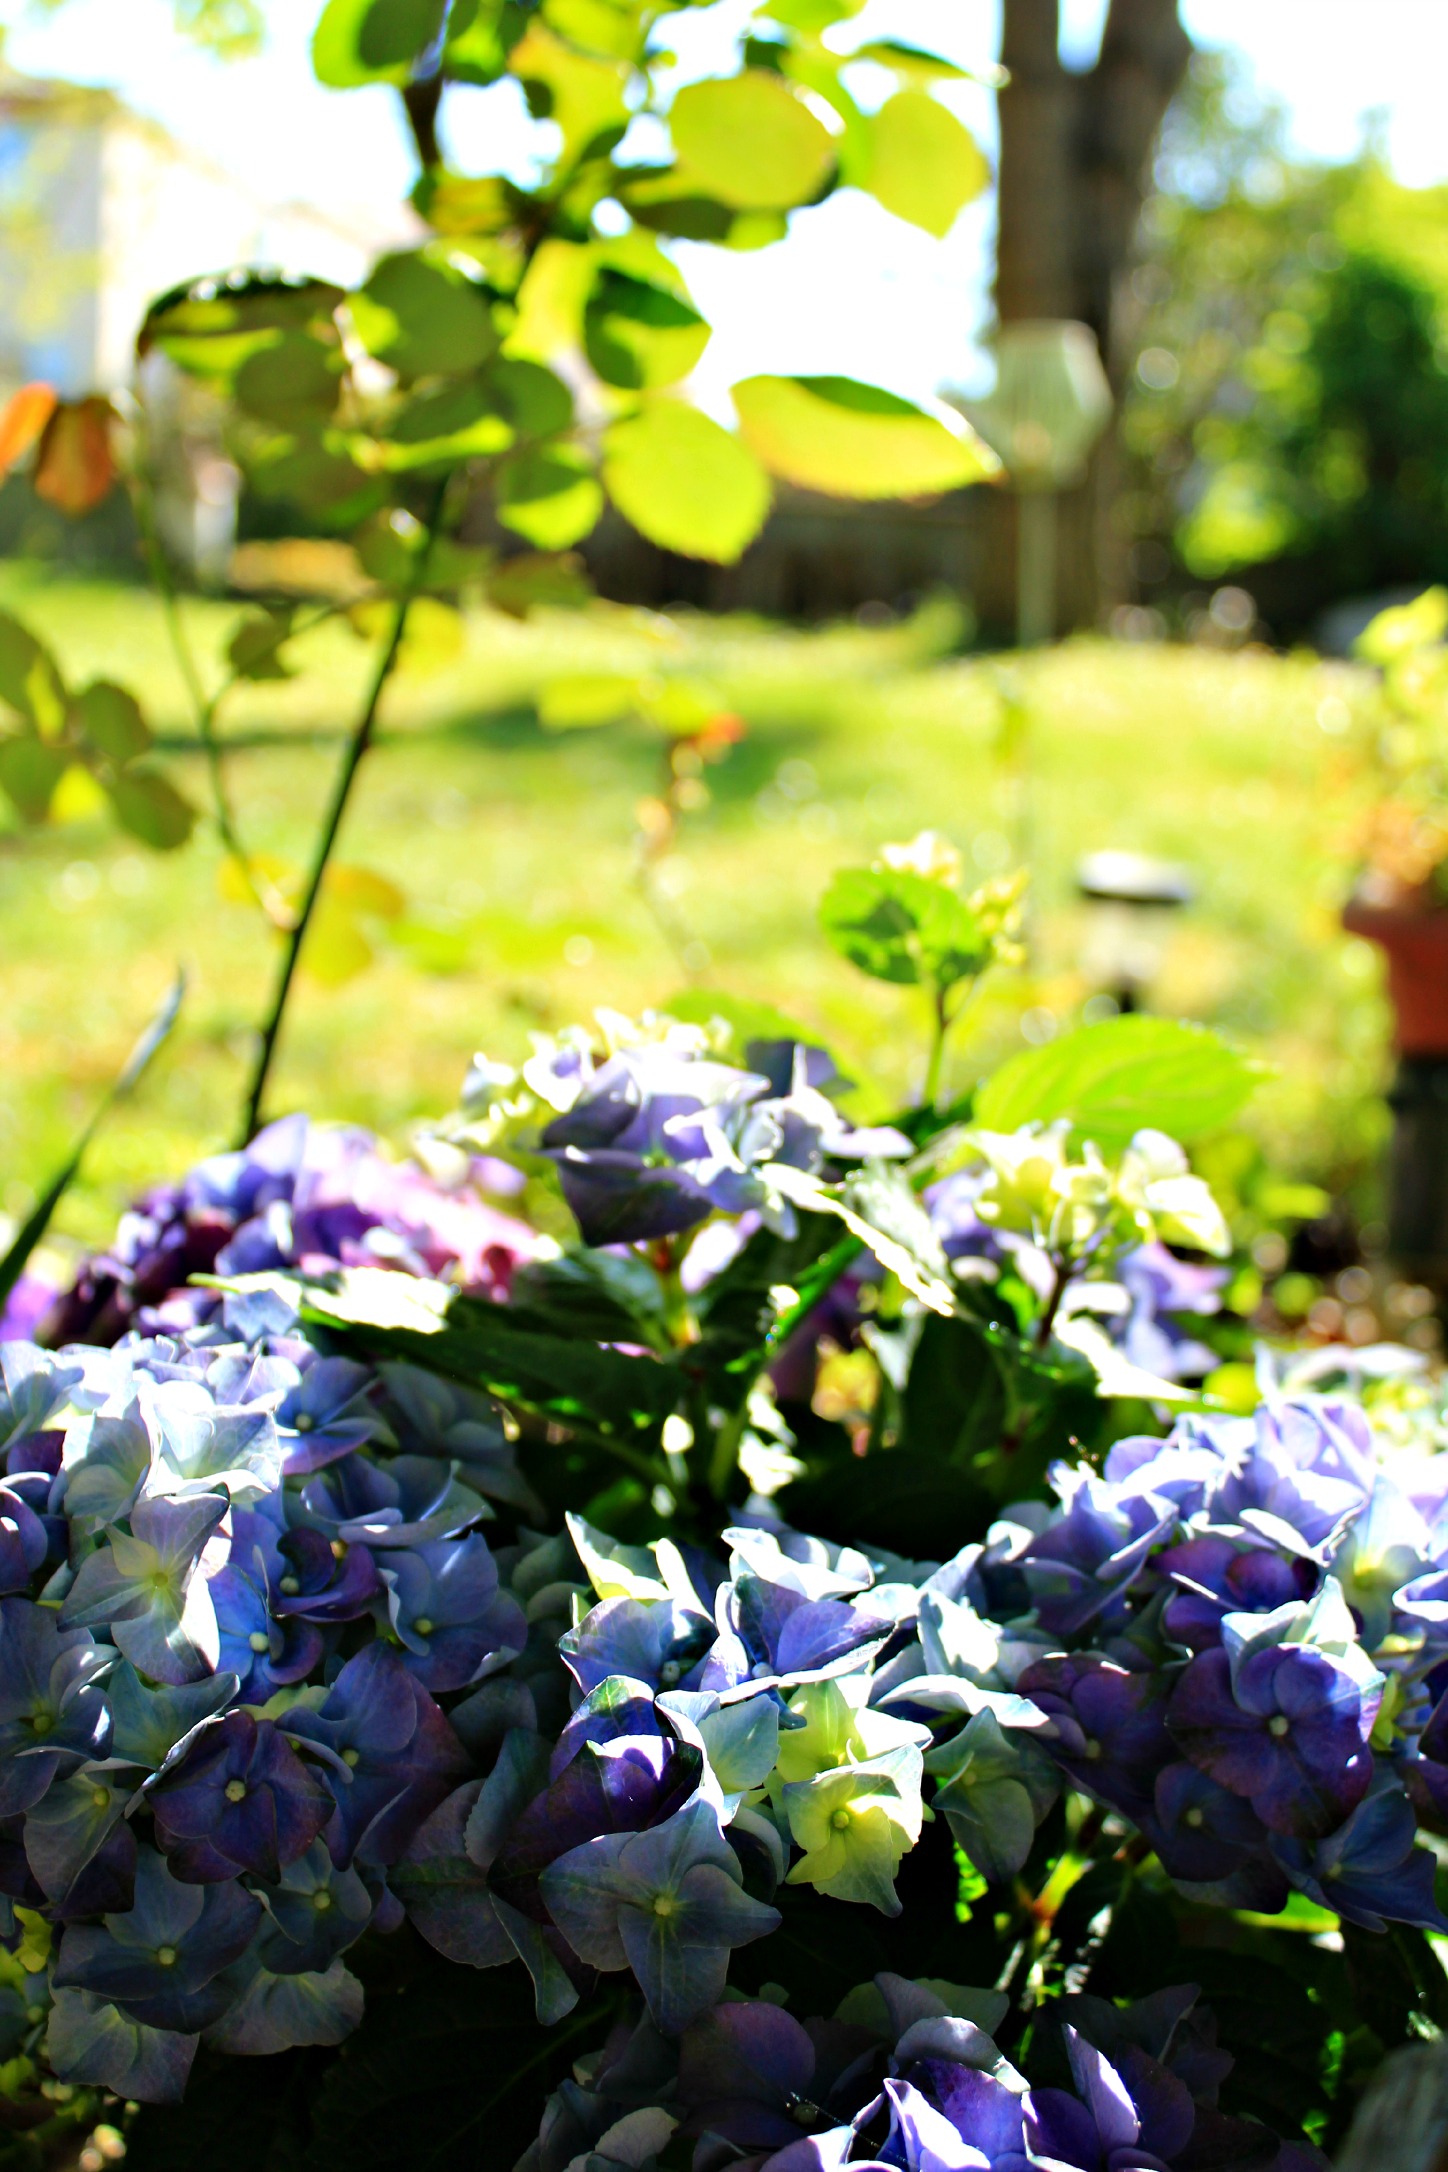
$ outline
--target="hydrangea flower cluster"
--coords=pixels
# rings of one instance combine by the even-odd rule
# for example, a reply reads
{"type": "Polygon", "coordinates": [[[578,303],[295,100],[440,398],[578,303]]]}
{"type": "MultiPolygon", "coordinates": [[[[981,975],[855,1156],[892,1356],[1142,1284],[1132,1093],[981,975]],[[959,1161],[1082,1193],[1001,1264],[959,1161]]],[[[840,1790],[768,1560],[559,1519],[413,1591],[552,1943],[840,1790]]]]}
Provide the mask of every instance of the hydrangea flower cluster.
{"type": "MultiPolygon", "coordinates": [[[[1278,1911],[1293,1891],[1370,1930],[1392,1920],[1442,1932],[1448,1925],[1434,1897],[1435,1858],[1417,1834],[1448,1830],[1448,1608],[1448,1468],[1438,1458],[1379,1448],[1361,1407],[1348,1401],[1306,1397],[1268,1402],[1251,1418],[1185,1417],[1167,1439],[1128,1438],[1110,1451],[1102,1474],[1060,1465],[1052,1473],[1060,1507],[1023,1512],[991,1533],[966,1586],[997,1614],[1019,1607],[1023,1633],[1054,1648],[1009,1670],[1011,1685],[1048,1723],[1032,1738],[1063,1777],[1139,1828],[1184,1893],[1228,1905],[1278,1911]]],[[[931,1659],[922,1681],[887,1698],[888,1708],[911,1710],[951,1694],[931,1659]]],[[[946,1634],[964,1640],[980,1636],[979,1615],[954,1614],[946,1634]]]]}
{"type": "MultiPolygon", "coordinates": [[[[208,1292],[186,1287],[194,1275],[240,1276],[286,1267],[313,1273],[340,1265],[383,1266],[451,1282],[485,1297],[506,1297],[516,1265],[537,1255],[541,1242],[535,1230],[481,1198],[471,1182],[450,1189],[415,1165],[391,1160],[371,1135],[355,1127],[318,1125],[299,1114],[274,1121],[243,1149],[205,1159],[178,1183],[157,1186],[123,1215],[110,1248],[87,1262],[71,1290],[57,1294],[32,1275],[18,1288],[0,1326],[11,1336],[37,1335],[46,1342],[110,1344],[133,1325],[147,1332],[177,1331],[211,1318],[218,1302],[208,1292]]],[[[505,1193],[522,1187],[518,1172],[497,1162],[474,1167],[489,1189],[505,1193]]]]}
{"type": "Polygon", "coordinates": [[[749,1042],[744,1067],[718,1054],[719,1034],[664,1017],[647,1017],[639,1024],[606,1010],[597,1014],[597,1036],[577,1027],[556,1038],[535,1035],[535,1054],[518,1070],[475,1057],[452,1136],[482,1152],[530,1150],[551,1162],[586,1244],[597,1246],[681,1235],[715,1215],[761,1214],[772,1226],[793,1227],[792,1211],[776,1171],[820,1172],[828,1162],[906,1155],[910,1142],[894,1128],[852,1128],[823,1089],[835,1078],[826,1054],[793,1041],[749,1042]]]}
{"type": "Polygon", "coordinates": [[[402,1920],[387,1874],[426,1817],[471,1770],[468,1705],[488,1676],[526,1652],[531,1631],[479,1528],[499,1501],[527,1513],[532,1501],[493,1405],[422,1372],[321,1355],[297,1333],[289,1307],[268,1292],[224,1299],[214,1321],[187,1334],[47,1352],[16,1342],[0,1348],[0,1892],[12,1935],[41,1936],[29,2031],[56,2074],[145,2099],[179,2095],[199,2041],[249,2054],[341,2039],[361,2018],[362,1992],[340,1957],[370,1923],[382,1930],[402,1920]]]}
{"type": "Polygon", "coordinates": [[[1010,2014],[1005,1994],[882,1973],[847,1996],[834,2016],[800,2022],[778,2003],[738,1998],[698,2017],[674,2043],[647,2021],[623,2022],[548,2103],[538,2140],[516,2172],[651,2172],[667,2144],[691,2142],[694,2172],[837,2172],[848,2164],[875,2172],[1168,2172],[1178,2166],[1253,2166],[1264,2172],[1312,2172],[1326,2162],[1311,2146],[1282,2144],[1263,2127],[1221,2113],[1217,2094],[1235,2062],[1216,2046],[1214,2021],[1191,1985],[1172,1988],[1124,2009],[1084,1994],[1061,1999],[1043,2056],[1031,2060],[1054,2078],[1032,2083],[1001,2051],[994,2037],[1010,2014]]]}

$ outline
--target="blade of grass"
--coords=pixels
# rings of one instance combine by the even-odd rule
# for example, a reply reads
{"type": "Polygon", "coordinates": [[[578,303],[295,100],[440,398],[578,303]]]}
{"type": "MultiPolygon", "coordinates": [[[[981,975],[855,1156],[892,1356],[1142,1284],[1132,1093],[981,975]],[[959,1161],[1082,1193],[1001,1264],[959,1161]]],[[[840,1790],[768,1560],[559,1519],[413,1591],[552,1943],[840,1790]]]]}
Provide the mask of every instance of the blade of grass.
{"type": "Polygon", "coordinates": [[[89,1145],[112,1108],[133,1090],[177,1021],[187,982],[180,970],[163,1003],[132,1050],[119,1075],[102,1098],[81,1133],[68,1159],[45,1189],[0,1262],[0,1308],[5,1303],[49,1225],[60,1202],[79,1172],[89,1145]]]}

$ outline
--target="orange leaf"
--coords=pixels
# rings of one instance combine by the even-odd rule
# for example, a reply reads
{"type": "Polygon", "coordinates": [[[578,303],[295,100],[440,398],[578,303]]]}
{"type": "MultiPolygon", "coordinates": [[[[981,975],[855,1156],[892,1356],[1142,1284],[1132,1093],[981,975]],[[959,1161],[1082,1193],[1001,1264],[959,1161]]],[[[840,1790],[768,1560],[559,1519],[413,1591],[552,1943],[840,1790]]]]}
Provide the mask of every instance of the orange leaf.
{"type": "Polygon", "coordinates": [[[58,396],[50,385],[38,382],[23,386],[12,398],[0,416],[0,475],[7,473],[41,435],[56,409],[58,396]]]}
{"type": "Polygon", "coordinates": [[[58,405],[44,428],[34,480],[36,493],[72,519],[93,510],[106,498],[118,477],[111,442],[111,426],[115,418],[111,403],[98,395],[58,405]]]}

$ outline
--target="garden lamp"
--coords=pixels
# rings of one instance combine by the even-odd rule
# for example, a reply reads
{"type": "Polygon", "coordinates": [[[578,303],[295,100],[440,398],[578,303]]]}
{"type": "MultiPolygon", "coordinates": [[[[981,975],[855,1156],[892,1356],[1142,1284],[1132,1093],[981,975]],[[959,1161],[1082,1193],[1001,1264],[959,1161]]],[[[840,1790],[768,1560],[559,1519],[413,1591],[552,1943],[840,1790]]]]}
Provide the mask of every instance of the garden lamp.
{"type": "Polygon", "coordinates": [[[970,406],[970,418],[1003,462],[1018,502],[1017,639],[1022,648],[1050,641],[1055,629],[1057,494],[1084,479],[1087,459],[1111,417],[1113,400],[1094,334],[1082,322],[1042,319],[1006,323],[994,337],[997,383],[989,397],[970,406]]]}
{"type": "Polygon", "coordinates": [[[1193,884],[1181,868],[1146,856],[1123,850],[1103,850],[1083,858],[1077,870],[1077,892],[1089,907],[1087,938],[1082,953],[1083,969],[1098,988],[1112,996],[1121,1012],[1137,1011],[1159,969],[1172,915],[1193,899],[1193,884]]]}

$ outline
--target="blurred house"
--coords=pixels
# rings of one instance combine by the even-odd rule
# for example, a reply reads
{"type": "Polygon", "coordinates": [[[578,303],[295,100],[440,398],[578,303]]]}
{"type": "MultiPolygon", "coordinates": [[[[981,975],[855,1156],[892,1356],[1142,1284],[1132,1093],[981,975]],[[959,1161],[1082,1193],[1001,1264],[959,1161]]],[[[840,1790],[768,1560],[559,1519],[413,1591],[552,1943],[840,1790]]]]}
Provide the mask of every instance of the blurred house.
{"type": "MultiPolygon", "coordinates": [[[[274,204],[104,91],[0,69],[0,391],[41,378],[67,396],[118,391],[133,380],[136,334],[150,302],[176,284],[244,263],[356,282],[381,248],[398,237],[301,203],[274,204]]],[[[206,400],[159,363],[148,365],[147,397],[158,446],[158,508],[171,548],[205,580],[222,579],[234,537],[238,478],[221,447],[218,419],[206,400]]],[[[127,507],[118,496],[77,531],[57,524],[21,482],[11,480],[0,499],[0,551],[58,550],[67,557],[127,558],[134,547],[127,507]]]]}
{"type": "Polygon", "coordinates": [[[44,377],[66,395],[118,388],[130,380],[135,334],[150,300],[179,282],[246,262],[354,281],[387,238],[303,204],[268,204],[240,181],[129,109],[111,93],[48,79],[25,78],[0,67],[0,376],[12,382],[44,377]]]}

